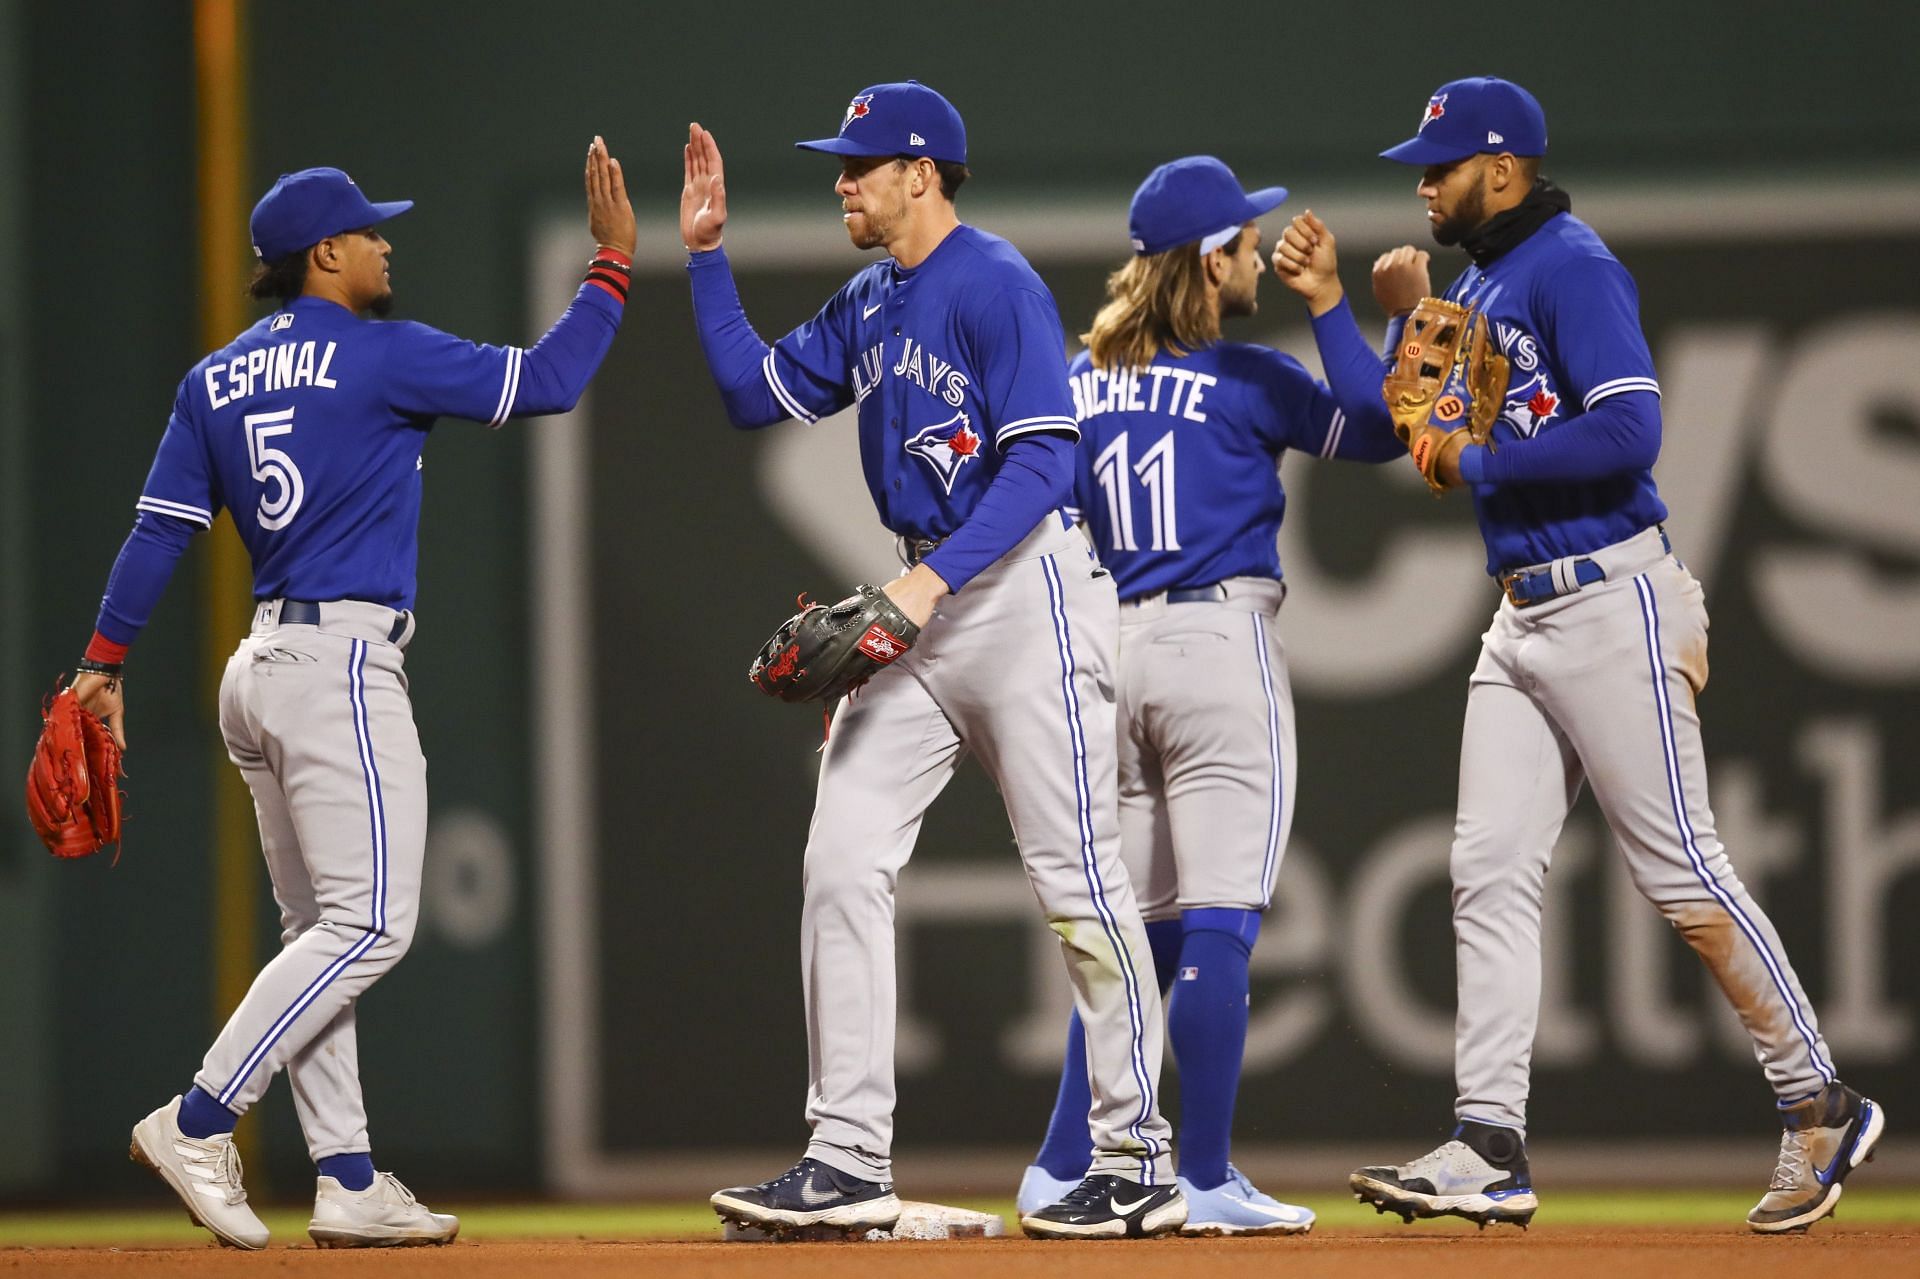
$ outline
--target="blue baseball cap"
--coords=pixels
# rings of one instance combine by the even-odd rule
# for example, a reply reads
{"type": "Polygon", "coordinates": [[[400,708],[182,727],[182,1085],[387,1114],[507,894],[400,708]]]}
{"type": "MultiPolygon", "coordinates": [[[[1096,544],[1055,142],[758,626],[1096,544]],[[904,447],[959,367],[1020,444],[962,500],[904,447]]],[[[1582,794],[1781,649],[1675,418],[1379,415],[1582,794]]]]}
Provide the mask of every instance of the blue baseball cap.
{"type": "Polygon", "coordinates": [[[957,110],[940,93],[914,80],[869,86],[853,97],[848,104],[838,137],[795,142],[797,148],[842,155],[871,156],[925,155],[935,160],[965,164],[967,153],[965,126],[957,110]]]}
{"type": "Polygon", "coordinates": [[[251,211],[250,232],[255,255],[268,262],[309,247],[332,235],[375,225],[413,208],[413,201],[370,202],[347,174],[338,168],[318,167],[281,175],[251,211]]]}
{"type": "Polygon", "coordinates": [[[1129,235],[1136,254],[1148,256],[1199,240],[1204,251],[1222,246],[1208,241],[1238,229],[1286,201],[1288,189],[1276,186],[1246,193],[1228,165],[1213,156],[1200,155],[1181,158],[1155,168],[1136,191],[1129,208],[1129,235]]]}
{"type": "Polygon", "coordinates": [[[1544,112],[1537,100],[1521,86],[1496,77],[1473,77],[1443,84],[1429,99],[1415,137],[1379,153],[1383,158],[1419,166],[1451,163],[1479,153],[1508,153],[1529,158],[1546,154],[1547,132],[1544,112]]]}

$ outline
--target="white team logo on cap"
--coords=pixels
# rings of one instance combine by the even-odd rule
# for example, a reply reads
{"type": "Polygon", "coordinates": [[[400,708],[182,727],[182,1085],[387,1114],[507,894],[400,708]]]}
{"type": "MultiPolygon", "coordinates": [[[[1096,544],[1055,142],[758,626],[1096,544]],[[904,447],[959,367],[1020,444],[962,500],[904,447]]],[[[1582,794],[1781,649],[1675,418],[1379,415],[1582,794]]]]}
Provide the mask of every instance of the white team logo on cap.
{"type": "Polygon", "coordinates": [[[844,133],[854,120],[867,116],[870,112],[870,104],[873,94],[856,95],[851,99],[844,117],[840,132],[844,133]]]}

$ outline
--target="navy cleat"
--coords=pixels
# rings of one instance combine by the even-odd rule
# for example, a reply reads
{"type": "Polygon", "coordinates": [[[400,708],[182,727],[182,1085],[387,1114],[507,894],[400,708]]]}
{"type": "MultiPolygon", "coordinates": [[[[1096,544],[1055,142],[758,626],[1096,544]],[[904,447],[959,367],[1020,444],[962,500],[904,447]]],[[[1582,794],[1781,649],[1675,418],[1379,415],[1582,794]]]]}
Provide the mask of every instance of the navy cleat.
{"type": "Polygon", "coordinates": [[[1777,1164],[1768,1191],[1749,1213],[1746,1221],[1754,1231],[1762,1233],[1800,1232],[1834,1211],[1843,1191],[1842,1182],[1854,1168],[1871,1159],[1885,1126],[1885,1111],[1875,1102],[1836,1081],[1815,1096],[1780,1111],[1784,1128],[1777,1164]]]}
{"type": "Polygon", "coordinates": [[[1374,1204],[1376,1211],[1397,1213],[1405,1221],[1450,1215],[1462,1217],[1483,1227],[1499,1221],[1526,1227],[1539,1207],[1528,1170],[1523,1137],[1513,1129],[1463,1119],[1448,1142],[1406,1165],[1365,1167],[1350,1175],[1350,1187],[1361,1202],[1374,1204]]]}
{"type": "Polygon", "coordinates": [[[709,1200],[718,1216],[736,1225],[782,1235],[808,1227],[839,1229],[852,1234],[893,1228],[903,1209],[891,1182],[873,1182],[854,1177],[807,1156],[779,1177],[757,1185],[730,1188],[714,1193],[709,1200]]]}
{"type": "Polygon", "coordinates": [[[1176,1232],[1187,1220],[1187,1205],[1176,1183],[1152,1188],[1113,1174],[1093,1174],[1085,1178],[1058,1202],[1021,1216],[1021,1227],[1028,1237],[1046,1239],[1147,1238],[1176,1232]]]}

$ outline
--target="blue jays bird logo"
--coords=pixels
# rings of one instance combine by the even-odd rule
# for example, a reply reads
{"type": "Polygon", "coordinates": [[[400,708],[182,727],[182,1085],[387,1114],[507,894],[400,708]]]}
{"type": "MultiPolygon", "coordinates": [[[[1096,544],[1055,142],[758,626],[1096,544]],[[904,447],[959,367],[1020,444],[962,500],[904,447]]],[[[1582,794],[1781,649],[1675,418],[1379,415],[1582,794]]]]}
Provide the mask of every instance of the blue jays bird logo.
{"type": "Polygon", "coordinates": [[[977,457],[982,440],[980,435],[971,430],[968,415],[963,411],[940,423],[923,429],[905,442],[905,449],[928,463],[940,480],[946,493],[951,494],[955,480],[963,465],[977,457]]]}
{"type": "Polygon", "coordinates": [[[1423,131],[1426,126],[1444,116],[1446,112],[1445,105],[1448,95],[1443,93],[1435,95],[1428,103],[1422,116],[1417,132],[1423,131]]]}
{"type": "Polygon", "coordinates": [[[867,94],[854,96],[848,105],[840,132],[842,133],[857,119],[867,116],[870,112],[870,105],[873,95],[867,94]]]}
{"type": "Polygon", "coordinates": [[[1559,414],[1560,397],[1549,388],[1546,372],[1542,370],[1518,386],[1509,388],[1500,417],[1506,423],[1522,438],[1530,438],[1559,414]]]}

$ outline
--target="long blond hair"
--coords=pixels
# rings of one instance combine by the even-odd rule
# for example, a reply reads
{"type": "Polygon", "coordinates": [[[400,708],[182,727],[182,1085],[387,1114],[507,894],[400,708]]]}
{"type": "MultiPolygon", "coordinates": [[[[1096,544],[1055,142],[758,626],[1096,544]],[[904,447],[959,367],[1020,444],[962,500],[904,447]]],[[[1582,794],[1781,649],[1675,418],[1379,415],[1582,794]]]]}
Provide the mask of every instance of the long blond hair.
{"type": "Polygon", "coordinates": [[[1163,349],[1176,356],[1188,354],[1220,339],[1220,309],[1209,293],[1205,260],[1195,244],[1185,244],[1158,254],[1135,256],[1107,278],[1107,299],[1095,317],[1090,330],[1081,336],[1097,369],[1110,372],[1116,367],[1134,369],[1145,367],[1163,349]]]}

